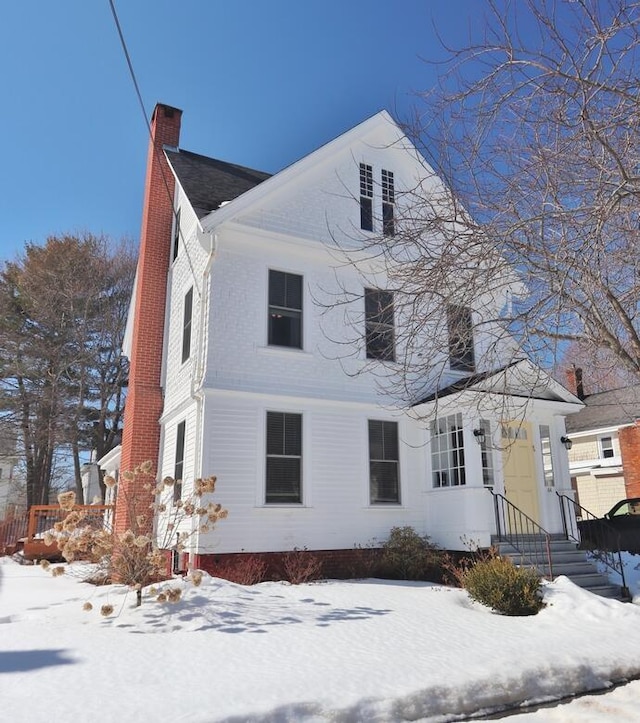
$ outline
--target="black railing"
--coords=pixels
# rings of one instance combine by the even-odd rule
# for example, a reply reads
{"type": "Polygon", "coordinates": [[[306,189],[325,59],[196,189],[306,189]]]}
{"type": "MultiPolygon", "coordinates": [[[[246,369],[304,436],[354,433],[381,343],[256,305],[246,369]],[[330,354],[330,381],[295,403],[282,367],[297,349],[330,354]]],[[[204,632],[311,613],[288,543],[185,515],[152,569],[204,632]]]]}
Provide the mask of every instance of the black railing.
{"type": "Polygon", "coordinates": [[[596,559],[611,570],[621,576],[621,592],[623,597],[629,597],[630,593],[626,583],[621,554],[619,549],[615,550],[611,549],[613,541],[619,538],[618,532],[603,519],[598,517],[583,507],[571,497],[556,491],[560,503],[563,526],[566,538],[578,544],[580,548],[588,551],[596,559]],[[584,521],[588,523],[597,519],[597,524],[589,524],[589,542],[588,546],[582,544],[582,537],[580,531],[580,522],[584,521]]]}
{"type": "Polygon", "coordinates": [[[536,522],[503,496],[492,489],[488,489],[494,498],[497,538],[508,543],[521,555],[521,564],[527,564],[535,568],[541,576],[553,581],[553,568],[551,552],[551,535],[536,522]]]}

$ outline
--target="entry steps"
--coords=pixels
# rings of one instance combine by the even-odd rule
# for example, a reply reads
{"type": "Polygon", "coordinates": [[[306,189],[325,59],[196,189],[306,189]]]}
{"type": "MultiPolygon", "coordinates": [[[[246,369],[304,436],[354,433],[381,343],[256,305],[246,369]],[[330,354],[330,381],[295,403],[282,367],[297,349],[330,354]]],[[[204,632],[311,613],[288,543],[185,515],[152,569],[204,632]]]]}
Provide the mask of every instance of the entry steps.
{"type": "MultiPolygon", "coordinates": [[[[551,535],[550,550],[554,577],[564,575],[580,587],[600,596],[622,600],[623,598],[621,585],[611,584],[606,575],[599,572],[595,564],[589,561],[585,551],[579,550],[575,544],[562,536],[551,535]]],[[[516,549],[511,543],[500,540],[497,536],[492,536],[492,545],[498,552],[499,556],[511,558],[515,565],[534,567],[535,554],[540,554],[540,549],[545,550],[544,536],[530,535],[520,536],[518,543],[520,549],[516,549]],[[526,554],[530,551],[536,551],[530,557],[526,554]]],[[[546,563],[546,559],[540,562],[546,563]]]]}

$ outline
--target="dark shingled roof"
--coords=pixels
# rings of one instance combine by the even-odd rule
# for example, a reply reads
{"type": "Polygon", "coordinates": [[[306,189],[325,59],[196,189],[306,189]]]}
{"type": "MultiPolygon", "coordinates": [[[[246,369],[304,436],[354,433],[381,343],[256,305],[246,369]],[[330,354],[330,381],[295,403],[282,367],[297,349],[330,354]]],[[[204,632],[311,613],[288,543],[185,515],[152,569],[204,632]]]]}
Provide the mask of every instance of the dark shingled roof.
{"type": "Polygon", "coordinates": [[[632,423],[640,416],[640,384],[598,393],[586,396],[583,401],[586,406],[578,412],[566,417],[566,428],[568,433],[574,433],[602,428],[619,426],[632,423]]]}
{"type": "Polygon", "coordinates": [[[509,368],[518,364],[520,360],[516,360],[502,367],[488,371],[473,374],[458,380],[430,394],[411,406],[415,406],[440,399],[465,390],[469,389],[480,382],[497,375],[509,368]]]}
{"type": "Polygon", "coordinates": [[[223,202],[232,200],[269,178],[270,174],[182,150],[172,150],[165,148],[166,155],[195,211],[200,219],[212,211],[218,209],[223,202]]]}

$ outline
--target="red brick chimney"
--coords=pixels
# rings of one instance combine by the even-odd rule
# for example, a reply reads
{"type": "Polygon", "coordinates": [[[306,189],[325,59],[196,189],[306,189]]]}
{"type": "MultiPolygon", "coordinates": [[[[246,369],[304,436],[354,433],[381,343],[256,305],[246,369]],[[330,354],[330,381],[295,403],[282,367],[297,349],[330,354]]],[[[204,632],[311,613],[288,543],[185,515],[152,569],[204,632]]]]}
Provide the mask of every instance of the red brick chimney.
{"type": "Polygon", "coordinates": [[[626,494],[627,498],[636,497],[640,497],[640,420],[636,420],[634,424],[630,426],[623,427],[619,429],[619,440],[622,464],[624,473],[625,485],[626,494]]]}
{"type": "MultiPolygon", "coordinates": [[[[153,463],[153,476],[157,472],[160,437],[159,419],[163,408],[161,377],[167,278],[170,260],[174,191],[174,179],[163,152],[163,145],[178,147],[182,110],[157,103],[151,119],[151,136],[149,144],[137,276],[137,282],[130,359],[129,383],[124,418],[121,459],[121,472],[125,474],[147,460],[153,463]]],[[[149,513],[151,494],[143,490],[140,479],[135,486],[121,474],[116,505],[115,528],[118,533],[131,528],[140,532],[151,531],[152,517],[149,513]],[[141,514],[145,516],[145,525],[136,524],[136,518],[141,514]]]]}
{"type": "Polygon", "coordinates": [[[576,368],[575,364],[565,370],[568,389],[582,401],[585,397],[583,382],[583,370],[580,368],[576,368]]]}

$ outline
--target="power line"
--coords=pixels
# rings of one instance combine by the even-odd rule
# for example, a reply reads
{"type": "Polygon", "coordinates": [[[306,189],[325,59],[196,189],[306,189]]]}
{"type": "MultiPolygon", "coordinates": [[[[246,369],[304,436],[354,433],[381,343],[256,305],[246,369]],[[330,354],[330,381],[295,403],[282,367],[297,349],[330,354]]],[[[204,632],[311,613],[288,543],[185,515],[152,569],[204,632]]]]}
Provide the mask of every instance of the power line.
{"type": "MultiPolygon", "coordinates": [[[[121,26],[113,0],[109,0],[109,4],[126,60],[129,71],[135,90],[147,130],[149,138],[152,144],[156,157],[160,162],[162,150],[157,147],[154,141],[150,124],[142,96],[121,26]]],[[[201,297],[201,293],[198,287],[197,279],[186,243],[179,222],[177,211],[174,207],[174,200],[169,185],[162,162],[159,165],[164,186],[171,204],[173,218],[193,277],[195,282],[195,288],[199,297],[201,297]]]]}

